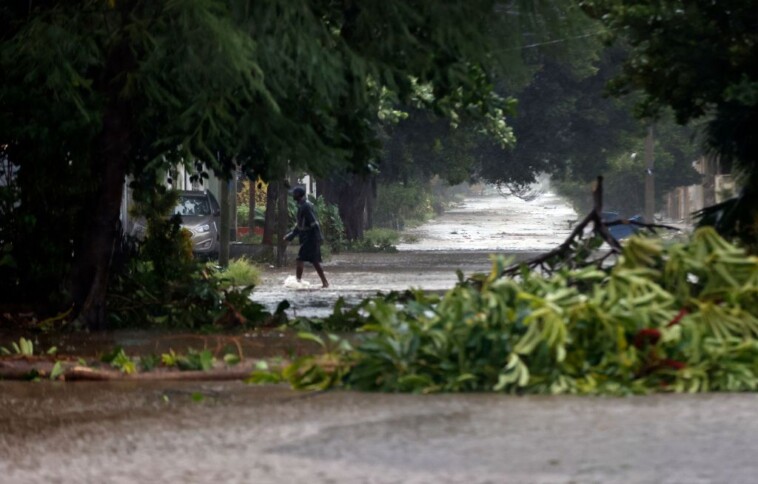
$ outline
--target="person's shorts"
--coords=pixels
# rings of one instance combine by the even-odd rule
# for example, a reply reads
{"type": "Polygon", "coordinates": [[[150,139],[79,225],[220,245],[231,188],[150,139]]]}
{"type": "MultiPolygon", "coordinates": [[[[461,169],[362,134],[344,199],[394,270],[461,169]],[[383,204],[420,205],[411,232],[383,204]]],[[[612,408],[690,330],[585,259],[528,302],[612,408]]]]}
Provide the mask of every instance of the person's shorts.
{"type": "Polygon", "coordinates": [[[321,256],[320,243],[314,238],[310,238],[301,244],[298,255],[297,260],[300,261],[314,263],[320,263],[322,260],[321,256]]]}

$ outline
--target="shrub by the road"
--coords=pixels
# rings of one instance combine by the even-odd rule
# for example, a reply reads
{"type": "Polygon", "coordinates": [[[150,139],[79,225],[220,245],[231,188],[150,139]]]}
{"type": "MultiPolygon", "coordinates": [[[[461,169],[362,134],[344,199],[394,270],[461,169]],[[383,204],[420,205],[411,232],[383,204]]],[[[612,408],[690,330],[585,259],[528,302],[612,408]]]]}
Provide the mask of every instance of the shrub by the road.
{"type": "Polygon", "coordinates": [[[352,242],[349,248],[354,251],[371,252],[397,252],[396,245],[400,239],[400,234],[395,230],[383,228],[373,228],[365,231],[362,239],[352,242]]]}
{"type": "Polygon", "coordinates": [[[249,296],[256,281],[256,267],[244,262],[234,262],[225,273],[201,263],[193,257],[189,232],[181,228],[178,218],[165,216],[176,203],[176,194],[157,186],[155,190],[140,193],[135,215],[143,216],[147,222],[147,232],[145,240],[133,246],[126,247],[120,252],[109,287],[108,312],[111,326],[117,328],[129,327],[182,328],[235,327],[260,324],[270,316],[262,306],[250,300],[249,296]]]}
{"type": "Polygon", "coordinates": [[[230,261],[226,269],[214,266],[210,266],[213,271],[213,275],[220,280],[220,287],[225,288],[236,286],[253,286],[259,284],[260,280],[261,272],[260,268],[253,262],[246,258],[241,258],[230,261]]]}

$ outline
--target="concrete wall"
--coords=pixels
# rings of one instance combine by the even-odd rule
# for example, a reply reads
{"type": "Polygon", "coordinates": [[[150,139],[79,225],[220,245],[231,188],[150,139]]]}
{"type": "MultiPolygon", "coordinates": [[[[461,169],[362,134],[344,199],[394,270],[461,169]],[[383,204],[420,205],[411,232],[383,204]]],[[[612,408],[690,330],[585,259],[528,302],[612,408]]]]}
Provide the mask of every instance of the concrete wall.
{"type": "Polygon", "coordinates": [[[731,175],[722,173],[720,165],[716,159],[704,156],[693,162],[693,166],[703,177],[702,183],[694,185],[677,187],[666,195],[665,200],[666,205],[664,212],[667,218],[685,223],[692,223],[692,213],[736,195],[736,187],[731,175]]]}

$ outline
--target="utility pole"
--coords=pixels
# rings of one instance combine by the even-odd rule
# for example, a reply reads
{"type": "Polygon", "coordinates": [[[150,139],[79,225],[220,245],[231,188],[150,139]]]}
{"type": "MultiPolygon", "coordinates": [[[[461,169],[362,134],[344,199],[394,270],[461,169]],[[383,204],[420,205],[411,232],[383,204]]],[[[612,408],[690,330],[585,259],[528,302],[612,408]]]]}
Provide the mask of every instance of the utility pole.
{"type": "Polygon", "coordinates": [[[646,223],[654,223],[655,203],[654,161],[654,136],[653,125],[651,124],[648,129],[648,134],[645,141],[645,183],[644,206],[644,217],[646,223]]]}
{"type": "Polygon", "coordinates": [[[219,199],[221,212],[220,216],[219,239],[219,265],[224,268],[228,267],[229,261],[230,224],[231,220],[230,185],[230,181],[222,179],[220,182],[220,192],[219,199]]]}
{"type": "Polygon", "coordinates": [[[237,230],[238,226],[237,207],[238,179],[238,171],[236,168],[233,172],[233,177],[229,182],[229,186],[230,222],[230,227],[229,231],[230,241],[237,241],[237,230]]]}

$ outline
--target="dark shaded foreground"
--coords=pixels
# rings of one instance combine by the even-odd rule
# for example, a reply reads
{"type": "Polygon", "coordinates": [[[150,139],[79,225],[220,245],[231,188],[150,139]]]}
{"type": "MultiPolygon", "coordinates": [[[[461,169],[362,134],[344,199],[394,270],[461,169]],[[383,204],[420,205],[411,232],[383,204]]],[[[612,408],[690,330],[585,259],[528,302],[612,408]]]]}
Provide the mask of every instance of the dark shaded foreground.
{"type": "Polygon", "coordinates": [[[282,387],[255,387],[237,383],[0,383],[0,480],[4,483],[103,483],[161,482],[276,483],[302,482],[317,483],[682,483],[755,483],[758,465],[758,397],[746,394],[674,395],[623,398],[517,397],[484,394],[423,396],[332,392],[320,394],[296,393],[282,387]]]}

